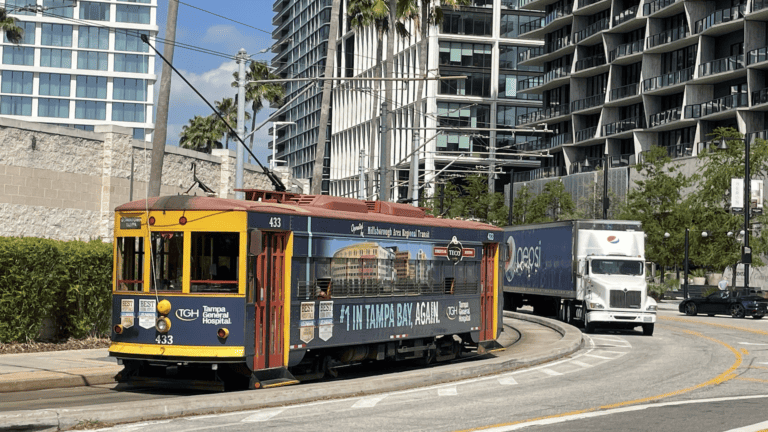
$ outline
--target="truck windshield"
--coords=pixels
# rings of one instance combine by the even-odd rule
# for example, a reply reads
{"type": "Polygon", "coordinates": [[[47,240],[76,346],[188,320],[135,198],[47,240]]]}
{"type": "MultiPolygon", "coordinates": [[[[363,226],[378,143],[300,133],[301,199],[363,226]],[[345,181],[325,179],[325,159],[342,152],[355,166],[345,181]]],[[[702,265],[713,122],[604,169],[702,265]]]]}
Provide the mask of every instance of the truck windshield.
{"type": "Polygon", "coordinates": [[[643,273],[643,261],[606,260],[596,259],[591,261],[591,274],[622,275],[641,276],[643,273]]]}

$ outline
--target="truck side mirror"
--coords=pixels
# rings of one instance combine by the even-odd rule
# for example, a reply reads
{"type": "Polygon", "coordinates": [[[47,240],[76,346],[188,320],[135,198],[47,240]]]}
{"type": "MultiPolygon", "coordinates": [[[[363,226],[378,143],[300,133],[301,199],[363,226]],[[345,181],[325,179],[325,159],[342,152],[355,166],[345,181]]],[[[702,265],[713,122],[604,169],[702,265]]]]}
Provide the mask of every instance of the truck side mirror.
{"type": "Polygon", "coordinates": [[[260,255],[263,251],[262,236],[262,232],[259,230],[249,230],[249,238],[248,251],[249,255],[260,255]]]}

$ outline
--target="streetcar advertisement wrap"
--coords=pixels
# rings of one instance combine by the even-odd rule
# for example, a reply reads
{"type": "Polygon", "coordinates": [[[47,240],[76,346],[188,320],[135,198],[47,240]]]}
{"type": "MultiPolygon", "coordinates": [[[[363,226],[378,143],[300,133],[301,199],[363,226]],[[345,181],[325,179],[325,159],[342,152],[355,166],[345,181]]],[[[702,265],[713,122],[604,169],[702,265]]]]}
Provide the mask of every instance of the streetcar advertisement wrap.
{"type": "Polygon", "coordinates": [[[504,231],[504,244],[507,248],[507,258],[504,266],[503,279],[503,288],[518,292],[546,290],[550,292],[565,292],[574,290],[573,275],[573,229],[571,225],[564,226],[538,227],[526,229],[508,230],[504,231]]]}

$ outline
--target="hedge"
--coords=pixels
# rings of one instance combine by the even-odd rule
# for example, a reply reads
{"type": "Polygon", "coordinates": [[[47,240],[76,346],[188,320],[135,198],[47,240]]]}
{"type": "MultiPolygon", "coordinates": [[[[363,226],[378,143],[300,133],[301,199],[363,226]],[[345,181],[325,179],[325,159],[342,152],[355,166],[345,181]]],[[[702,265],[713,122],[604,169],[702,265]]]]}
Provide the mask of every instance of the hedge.
{"type": "Polygon", "coordinates": [[[44,319],[50,318],[56,326],[55,338],[60,339],[107,335],[110,327],[111,295],[112,245],[97,240],[89,242],[75,241],[67,242],[35,238],[14,238],[0,237],[0,342],[26,342],[39,339],[44,319]]]}

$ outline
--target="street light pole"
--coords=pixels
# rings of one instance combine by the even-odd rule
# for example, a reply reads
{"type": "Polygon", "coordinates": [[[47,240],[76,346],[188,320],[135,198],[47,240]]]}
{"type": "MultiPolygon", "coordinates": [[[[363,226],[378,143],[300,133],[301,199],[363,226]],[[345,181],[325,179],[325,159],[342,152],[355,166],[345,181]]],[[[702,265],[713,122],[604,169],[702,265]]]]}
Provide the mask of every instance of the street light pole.
{"type": "Polygon", "coordinates": [[[684,272],[683,293],[684,299],[688,299],[688,288],[689,260],[689,229],[687,228],[685,229],[684,250],[684,272]]]}
{"type": "MultiPolygon", "coordinates": [[[[238,86],[237,124],[236,134],[242,139],[245,131],[244,115],[245,111],[245,88],[246,84],[245,69],[245,64],[248,58],[246,50],[241,48],[236,57],[236,62],[238,65],[238,78],[237,82],[238,86]]],[[[236,162],[235,185],[235,189],[243,189],[244,150],[242,145],[238,145],[236,151],[236,162]]],[[[235,199],[245,199],[245,192],[235,192],[235,199]]]]}
{"type": "Polygon", "coordinates": [[[609,161],[609,157],[608,153],[607,144],[606,145],[604,157],[604,175],[603,203],[603,219],[606,220],[608,219],[608,210],[609,206],[608,195],[608,179],[609,161]]]}

